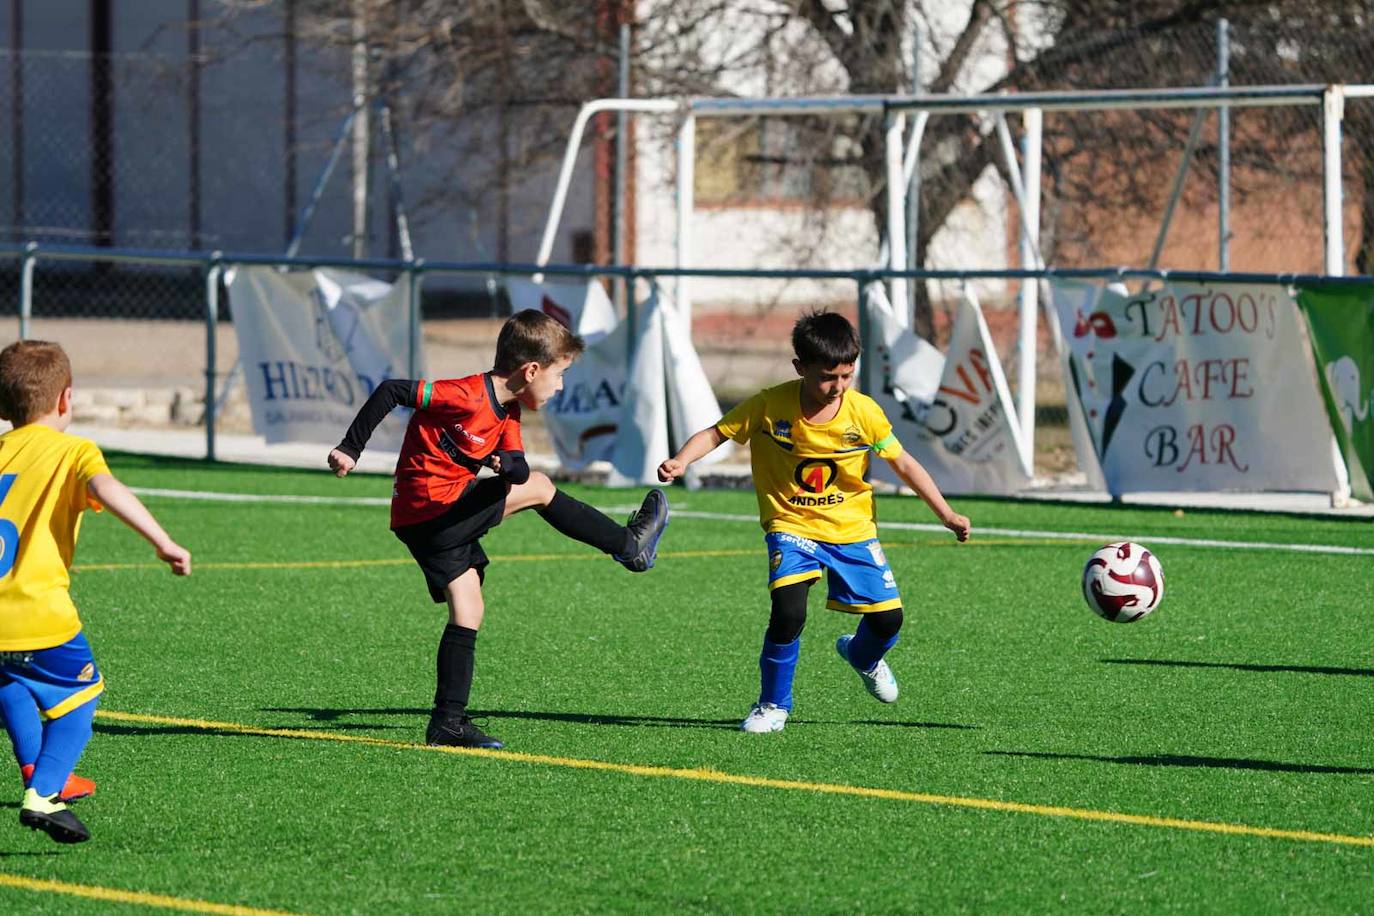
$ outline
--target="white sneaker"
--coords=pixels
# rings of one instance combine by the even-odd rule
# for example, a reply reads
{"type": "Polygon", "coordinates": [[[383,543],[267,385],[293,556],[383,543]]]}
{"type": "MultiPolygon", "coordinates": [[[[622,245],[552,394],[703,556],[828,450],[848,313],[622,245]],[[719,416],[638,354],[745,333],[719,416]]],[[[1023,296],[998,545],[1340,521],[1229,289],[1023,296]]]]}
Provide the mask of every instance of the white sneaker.
{"type": "MultiPolygon", "coordinates": [[[[881,702],[894,703],[898,699],[899,691],[895,677],[885,660],[880,659],[872,669],[866,672],[856,670],[869,693],[881,702]]],[[[848,646],[852,638],[851,634],[838,637],[836,644],[836,651],[845,661],[849,662],[848,646]]]]}
{"type": "Polygon", "coordinates": [[[752,708],[750,712],[741,724],[741,729],[746,732],[759,734],[775,732],[783,730],[789,714],[788,710],[772,703],[757,703],[752,708]]]}

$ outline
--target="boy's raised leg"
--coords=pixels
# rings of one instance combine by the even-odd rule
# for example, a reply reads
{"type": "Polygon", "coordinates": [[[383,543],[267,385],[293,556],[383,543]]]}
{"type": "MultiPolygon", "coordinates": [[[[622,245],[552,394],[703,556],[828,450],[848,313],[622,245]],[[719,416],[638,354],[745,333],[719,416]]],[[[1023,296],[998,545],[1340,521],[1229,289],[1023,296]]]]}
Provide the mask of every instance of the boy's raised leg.
{"type": "Polygon", "coordinates": [[[545,474],[533,473],[525,483],[511,486],[507,497],[506,516],[527,508],[534,508],[542,518],[563,535],[591,546],[607,554],[633,572],[644,572],[654,565],[658,543],[668,523],[669,509],[666,495],[660,490],[650,490],[639,509],[630,516],[626,526],[620,525],[595,508],[557,489],[545,474]]]}

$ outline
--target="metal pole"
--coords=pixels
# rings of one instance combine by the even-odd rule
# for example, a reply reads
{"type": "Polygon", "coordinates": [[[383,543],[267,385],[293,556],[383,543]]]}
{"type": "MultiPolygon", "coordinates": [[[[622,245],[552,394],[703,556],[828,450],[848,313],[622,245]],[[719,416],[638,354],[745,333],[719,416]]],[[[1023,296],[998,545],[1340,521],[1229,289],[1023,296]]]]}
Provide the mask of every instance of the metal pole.
{"type": "Polygon", "coordinates": [[[369,133],[369,115],[366,108],[369,93],[368,76],[367,9],[366,0],[353,0],[352,25],[352,73],[353,107],[357,116],[353,123],[352,150],[353,202],[352,244],[351,249],[353,258],[365,258],[367,250],[368,220],[369,161],[370,138],[369,133]]]}
{"type": "Polygon", "coordinates": [[[222,273],[221,252],[215,251],[207,265],[205,278],[206,362],[205,396],[206,460],[216,461],[215,433],[216,429],[216,328],[219,305],[219,286],[222,273]]]}
{"type": "MultiPolygon", "coordinates": [[[[1018,418],[1022,434],[1023,465],[1033,468],[1036,397],[1038,343],[1037,332],[1039,283],[1030,279],[1021,281],[1019,293],[1020,309],[1019,313],[1018,418]]],[[[1025,211],[1022,226],[1020,247],[1021,267],[1028,269],[1039,268],[1039,238],[1041,191],[1042,116],[1040,110],[1028,109],[1023,113],[1024,131],[1021,151],[1025,211]]]]}
{"type": "Polygon", "coordinates": [[[422,300],[421,293],[421,285],[423,281],[422,259],[405,269],[408,283],[408,309],[409,331],[408,378],[415,379],[421,377],[420,364],[422,352],[421,319],[422,300]]]}
{"type": "Polygon", "coordinates": [[[1341,84],[1328,86],[1323,95],[1324,207],[1325,242],[1324,269],[1326,274],[1332,276],[1344,276],[1344,270],[1341,157],[1342,125],[1344,110],[1344,93],[1341,84]]]}
{"type": "MultiPolygon", "coordinates": [[[[1231,236],[1230,225],[1230,110],[1227,106],[1218,109],[1218,262],[1220,272],[1230,271],[1229,244],[1231,236]]],[[[1229,23],[1224,17],[1217,21],[1217,84],[1223,89],[1229,85],[1229,23]]]]}
{"type": "Polygon", "coordinates": [[[1148,267],[1153,268],[1157,266],[1177,204],[1181,196],[1193,154],[1198,142],[1207,113],[1206,109],[1200,108],[1196,112],[1179,166],[1176,172],[1170,195],[1153,248],[1148,267]]]}
{"type": "MultiPolygon", "coordinates": [[[[615,159],[615,176],[612,189],[613,197],[613,217],[611,229],[611,249],[609,263],[614,266],[623,263],[626,244],[626,220],[625,213],[627,186],[629,116],[622,108],[616,116],[615,159]]],[[[618,93],[621,98],[627,98],[630,93],[630,27],[628,23],[621,23],[619,33],[619,68],[618,93]]],[[[613,281],[616,308],[623,308],[627,295],[624,281],[613,281]]]]}
{"type": "Polygon", "coordinates": [[[19,339],[27,339],[30,334],[30,324],[32,312],[34,273],[37,261],[38,243],[31,242],[26,245],[21,264],[19,339]]]}
{"type": "MultiPolygon", "coordinates": [[[[907,270],[905,199],[905,183],[903,179],[903,137],[905,130],[905,114],[889,111],[885,116],[885,146],[887,221],[886,231],[889,242],[888,266],[893,270],[907,270]]],[[[903,277],[894,277],[889,280],[889,296],[902,327],[910,327],[912,322],[910,310],[904,306],[908,301],[908,281],[903,277]]]]}
{"type": "MultiPolygon", "coordinates": [[[[677,212],[676,267],[685,268],[691,258],[690,232],[694,206],[695,120],[694,115],[688,114],[683,120],[678,136],[677,147],[677,212]]],[[[679,275],[675,281],[675,298],[680,318],[690,333],[691,324],[691,304],[687,278],[679,275]]]]}
{"type": "Polygon", "coordinates": [[[329,158],[311,193],[310,198],[286,250],[287,258],[295,257],[321,198],[325,188],[340,158],[352,124],[359,112],[355,109],[349,113],[341,126],[329,158]]]}
{"type": "MultiPolygon", "coordinates": [[[[917,269],[921,179],[919,165],[919,146],[925,123],[922,111],[913,125],[913,132],[908,145],[908,151],[913,154],[912,169],[906,172],[904,163],[904,175],[908,176],[906,187],[906,219],[907,225],[906,248],[906,262],[908,269],[917,269]]],[[[924,23],[917,18],[913,25],[910,82],[911,92],[918,95],[923,93],[923,82],[921,76],[922,50],[925,36],[924,23]]],[[[917,298],[917,282],[909,283],[907,312],[914,315],[917,298]]]]}
{"type": "MultiPolygon", "coordinates": [[[[1343,236],[1343,202],[1341,164],[1342,123],[1344,112],[1344,87],[1336,83],[1326,88],[1323,97],[1323,125],[1324,219],[1325,232],[1324,269],[1328,276],[1343,276],[1345,264],[1343,236]]],[[[1349,504],[1351,493],[1349,474],[1338,441],[1333,434],[1331,444],[1336,486],[1331,495],[1332,507],[1341,507],[1349,504]]]]}
{"type": "Polygon", "coordinates": [[[861,354],[859,368],[859,391],[871,397],[875,395],[871,381],[871,354],[877,352],[870,341],[871,325],[869,318],[869,284],[866,280],[858,279],[858,313],[859,337],[861,345],[861,354]]]}

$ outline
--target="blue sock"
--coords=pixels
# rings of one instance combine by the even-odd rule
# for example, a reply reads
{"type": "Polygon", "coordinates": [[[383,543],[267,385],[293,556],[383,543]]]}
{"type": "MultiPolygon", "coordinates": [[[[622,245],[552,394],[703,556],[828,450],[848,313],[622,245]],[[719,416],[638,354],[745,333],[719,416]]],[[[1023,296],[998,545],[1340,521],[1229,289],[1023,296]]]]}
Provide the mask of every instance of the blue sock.
{"type": "Polygon", "coordinates": [[[773,643],[765,637],[759,662],[761,677],[760,703],[772,703],[790,711],[793,705],[792,686],[799,653],[800,637],[787,644],[773,643]]]}
{"type": "Polygon", "coordinates": [[[31,693],[19,682],[9,681],[0,686],[0,712],[3,716],[5,727],[9,735],[17,762],[21,766],[35,764],[42,748],[43,726],[37,705],[31,693]]]}
{"type": "Polygon", "coordinates": [[[897,642],[899,634],[895,634],[886,640],[881,639],[869,626],[865,617],[860,622],[848,646],[848,657],[851,664],[856,670],[863,672],[871,671],[889,649],[897,642]]]}
{"type": "Polygon", "coordinates": [[[43,742],[30,785],[40,796],[47,798],[61,791],[92,734],[93,719],[98,699],[93,699],[56,719],[50,720],[43,729],[43,742]]]}

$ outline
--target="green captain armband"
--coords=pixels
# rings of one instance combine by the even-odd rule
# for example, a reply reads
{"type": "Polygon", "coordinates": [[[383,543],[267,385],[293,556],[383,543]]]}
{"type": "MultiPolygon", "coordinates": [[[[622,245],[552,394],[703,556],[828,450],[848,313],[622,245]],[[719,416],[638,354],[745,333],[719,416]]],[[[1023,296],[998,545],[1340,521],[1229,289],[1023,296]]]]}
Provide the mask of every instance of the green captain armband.
{"type": "Polygon", "coordinates": [[[879,454],[885,449],[892,445],[897,444],[897,439],[894,433],[890,433],[888,436],[870,446],[872,451],[879,454]]]}

